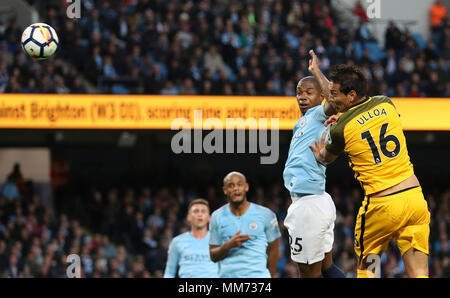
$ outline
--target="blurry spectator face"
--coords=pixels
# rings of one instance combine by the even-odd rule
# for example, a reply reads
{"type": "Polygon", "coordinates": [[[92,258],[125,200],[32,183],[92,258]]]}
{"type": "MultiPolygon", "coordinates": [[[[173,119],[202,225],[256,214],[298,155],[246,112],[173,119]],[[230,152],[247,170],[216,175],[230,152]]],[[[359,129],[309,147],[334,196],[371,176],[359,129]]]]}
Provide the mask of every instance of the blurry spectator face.
{"type": "Polygon", "coordinates": [[[246,84],[246,89],[249,91],[253,91],[254,89],[254,85],[252,81],[247,81],[246,84]]]}
{"type": "Polygon", "coordinates": [[[395,58],[395,51],[393,49],[389,49],[387,52],[388,57],[391,58],[395,58]]]}
{"type": "Polygon", "coordinates": [[[250,60],[250,67],[253,68],[257,68],[258,66],[258,61],[256,57],[252,57],[250,60]]]}
{"type": "Polygon", "coordinates": [[[400,83],[396,86],[397,96],[401,97],[405,97],[406,96],[404,86],[400,83]]]}
{"type": "Polygon", "coordinates": [[[224,91],[225,95],[233,95],[233,91],[231,85],[227,84],[224,87],[224,91]]]}
{"type": "Polygon", "coordinates": [[[253,76],[255,80],[257,80],[261,79],[261,70],[259,68],[255,68],[253,71],[253,76]]]}
{"type": "Polygon", "coordinates": [[[209,222],[210,218],[209,209],[205,204],[201,204],[199,203],[197,204],[193,204],[189,210],[187,217],[187,219],[190,223],[193,229],[202,229],[206,227],[209,222]]]}
{"type": "Polygon", "coordinates": [[[416,68],[419,69],[423,69],[425,65],[425,63],[424,59],[423,59],[420,58],[416,60],[416,68]]]}
{"type": "Polygon", "coordinates": [[[413,73],[412,78],[412,82],[416,84],[420,83],[420,75],[417,73],[413,73]]]}
{"type": "Polygon", "coordinates": [[[319,86],[316,80],[308,77],[299,81],[297,87],[296,96],[299,107],[303,115],[311,108],[316,106],[321,103],[323,97],[320,90],[319,86]]]}
{"type": "Polygon", "coordinates": [[[245,67],[241,67],[239,70],[239,76],[244,77],[248,76],[247,75],[247,69],[245,67]]]}
{"type": "Polygon", "coordinates": [[[388,89],[388,84],[384,82],[383,82],[380,87],[380,92],[378,93],[385,94],[387,93],[389,88],[388,89]]]}
{"type": "Polygon", "coordinates": [[[11,255],[9,261],[10,261],[9,264],[10,267],[15,267],[17,265],[18,259],[17,261],[17,256],[13,255],[11,255]]]}
{"type": "Polygon", "coordinates": [[[233,28],[233,24],[231,20],[227,20],[226,25],[226,30],[227,32],[232,33],[234,31],[233,28]]]}
{"type": "Polygon", "coordinates": [[[184,88],[187,89],[191,89],[193,86],[192,80],[190,79],[185,79],[184,84],[184,88]]]}
{"type": "Polygon", "coordinates": [[[28,86],[30,89],[34,89],[36,86],[36,81],[34,79],[30,79],[28,85],[28,86]]]}
{"type": "Polygon", "coordinates": [[[431,72],[430,77],[430,78],[433,83],[437,83],[439,79],[438,74],[435,72],[431,72]]]}
{"type": "Polygon", "coordinates": [[[205,81],[203,85],[203,89],[206,91],[210,91],[212,87],[212,83],[208,80],[206,81],[205,81]]]}

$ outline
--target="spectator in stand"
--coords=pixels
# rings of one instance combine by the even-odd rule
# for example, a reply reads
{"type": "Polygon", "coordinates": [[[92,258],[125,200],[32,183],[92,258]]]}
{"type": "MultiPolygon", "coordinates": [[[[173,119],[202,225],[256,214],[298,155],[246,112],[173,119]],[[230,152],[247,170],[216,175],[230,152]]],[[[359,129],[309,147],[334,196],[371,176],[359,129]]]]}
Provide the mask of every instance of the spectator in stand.
{"type": "MultiPolygon", "coordinates": [[[[118,188],[111,188],[97,194],[97,198],[104,196],[109,200],[97,200],[97,204],[102,207],[91,208],[91,204],[85,205],[86,219],[82,220],[71,218],[64,214],[53,214],[53,210],[44,208],[36,195],[31,201],[25,201],[21,195],[16,201],[0,200],[1,211],[0,216],[0,277],[65,277],[65,257],[70,253],[80,253],[82,264],[82,277],[162,277],[165,267],[169,243],[173,236],[186,232],[190,228],[182,215],[185,211],[176,206],[187,206],[192,194],[182,187],[176,189],[176,201],[170,192],[162,186],[161,191],[156,191],[156,196],[151,195],[150,188],[145,188],[141,194],[148,199],[141,199],[144,213],[137,207],[138,203],[130,189],[122,191],[118,188]],[[107,219],[112,216],[116,220],[125,217],[130,210],[133,221],[142,222],[144,218],[150,219],[143,222],[143,229],[141,234],[129,241],[111,231],[115,229],[107,219]],[[92,225],[88,219],[95,216],[106,219],[105,230],[99,225],[92,225]],[[130,203],[135,207],[129,208],[120,206],[130,203]],[[137,251],[133,247],[141,247],[137,251]]],[[[356,263],[353,253],[353,226],[358,206],[362,196],[360,189],[343,188],[338,184],[329,186],[336,206],[335,246],[333,255],[337,265],[343,270],[347,277],[355,277],[356,263]]],[[[433,248],[430,263],[430,277],[450,277],[449,250],[449,230],[446,223],[450,218],[450,190],[437,192],[429,192],[426,197],[433,215],[431,225],[430,244],[433,248]]],[[[249,200],[270,208],[277,216],[280,222],[284,219],[287,204],[289,197],[280,191],[276,183],[262,187],[255,186],[255,191],[249,200]]],[[[404,277],[404,270],[396,246],[390,245],[387,253],[381,258],[381,277],[404,277]]],[[[276,275],[280,277],[299,277],[296,268],[281,255],[276,275]]],[[[210,185],[205,188],[206,197],[217,208],[216,188],[210,185]]],[[[290,251],[287,241],[283,241],[280,245],[285,254],[290,251]]],[[[282,226],[281,232],[285,234],[287,230],[282,226]]]]}
{"type": "Polygon", "coordinates": [[[366,11],[362,4],[360,0],[358,0],[355,4],[353,12],[360,20],[364,22],[368,22],[369,20],[368,15],[367,17],[366,11]]]}
{"type": "MultiPolygon", "coordinates": [[[[330,6],[329,1],[273,2],[264,1],[259,5],[247,3],[227,3],[220,5],[203,1],[196,6],[187,6],[173,0],[169,0],[156,4],[150,1],[127,4],[93,2],[81,23],[66,20],[64,8],[52,8],[41,11],[46,21],[58,31],[63,45],[55,57],[45,62],[45,68],[25,56],[17,45],[20,28],[15,21],[7,22],[0,47],[0,90],[15,93],[25,92],[36,93],[86,93],[88,81],[101,93],[159,94],[175,94],[184,93],[229,95],[247,93],[257,95],[274,94],[271,81],[275,70],[281,71],[281,86],[275,81],[275,94],[285,93],[289,81],[298,81],[300,76],[308,75],[301,53],[313,48],[321,57],[321,69],[326,73],[330,65],[341,63],[356,63],[364,67],[364,62],[357,61],[357,51],[352,50],[355,41],[362,41],[363,49],[366,41],[376,42],[366,24],[370,21],[361,1],[357,2],[354,11],[361,23],[359,28],[352,30],[346,20],[330,6]],[[243,66],[247,68],[248,77],[242,80],[236,78],[243,66]],[[186,79],[192,80],[193,88],[182,92],[186,79]],[[224,81],[220,74],[225,69],[227,73],[224,81]],[[247,81],[255,88],[244,88],[247,81]],[[257,63],[249,62],[255,56],[257,63]],[[63,58],[67,66],[61,67],[63,58]],[[75,77],[73,69],[79,71],[75,77]],[[171,87],[165,88],[169,80],[171,87]],[[287,62],[290,57],[294,63],[287,62]]],[[[445,7],[437,0],[430,9],[430,25],[434,33],[427,41],[427,49],[419,49],[407,29],[402,30],[392,21],[386,31],[384,50],[394,49],[397,57],[392,69],[400,69],[398,61],[407,51],[415,64],[425,57],[425,72],[420,74],[425,84],[430,83],[429,65],[434,66],[442,58],[446,64],[450,57],[450,18],[445,16],[445,7]]],[[[399,80],[393,80],[390,70],[370,84],[380,86],[387,82],[389,89],[394,89],[399,80]]],[[[411,78],[406,78],[405,83],[412,86],[411,78]]],[[[429,96],[426,89],[422,89],[422,95],[429,96]]]]}
{"type": "Polygon", "coordinates": [[[447,8],[443,5],[441,0],[435,0],[434,4],[430,7],[430,12],[429,10],[430,16],[430,25],[433,32],[437,32],[436,31],[441,29],[443,19],[447,16],[447,8]]]}

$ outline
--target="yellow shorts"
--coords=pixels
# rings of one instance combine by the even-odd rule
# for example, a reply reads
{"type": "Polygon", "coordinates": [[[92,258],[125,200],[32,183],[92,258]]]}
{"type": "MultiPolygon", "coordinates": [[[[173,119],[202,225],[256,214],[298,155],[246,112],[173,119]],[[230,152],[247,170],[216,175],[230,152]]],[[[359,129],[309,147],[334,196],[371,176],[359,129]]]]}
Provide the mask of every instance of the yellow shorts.
{"type": "Polygon", "coordinates": [[[430,214],[426,200],[424,198],[421,187],[415,187],[391,195],[380,197],[368,197],[366,196],[359,210],[355,227],[355,234],[354,249],[360,261],[365,259],[370,254],[380,254],[386,250],[389,243],[392,239],[396,240],[399,249],[402,255],[412,247],[429,255],[429,232],[430,214]]]}

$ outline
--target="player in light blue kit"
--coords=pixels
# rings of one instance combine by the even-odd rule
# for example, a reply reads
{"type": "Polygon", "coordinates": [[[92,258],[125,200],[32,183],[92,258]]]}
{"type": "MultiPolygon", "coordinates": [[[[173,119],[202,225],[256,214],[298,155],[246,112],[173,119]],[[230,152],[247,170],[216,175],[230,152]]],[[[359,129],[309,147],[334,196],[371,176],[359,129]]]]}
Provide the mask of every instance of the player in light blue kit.
{"type": "Polygon", "coordinates": [[[345,277],[341,270],[332,263],[332,248],[334,240],[334,223],[336,216],[336,211],[334,203],[329,194],[325,192],[325,166],[317,163],[313,153],[309,147],[316,139],[320,139],[327,128],[323,125],[327,118],[337,112],[333,103],[328,100],[321,105],[323,98],[330,99],[328,81],[319,68],[316,54],[311,49],[310,54],[313,58],[309,62],[309,70],[315,77],[306,77],[299,81],[296,92],[299,106],[302,116],[294,127],[291,143],[283,175],[285,186],[290,192],[292,200],[285,219],[284,224],[288,230],[291,249],[291,259],[297,263],[299,268],[301,277],[319,277],[322,273],[324,277],[345,277]]]}
{"type": "Polygon", "coordinates": [[[169,249],[167,262],[164,274],[164,278],[172,278],[176,276],[178,271],[178,277],[183,278],[218,278],[218,265],[211,261],[209,253],[209,244],[210,234],[207,228],[210,218],[210,213],[208,201],[201,199],[196,199],[191,201],[188,207],[188,212],[187,219],[191,225],[191,230],[173,238],[170,244],[169,249]]]}
{"type": "Polygon", "coordinates": [[[267,208],[247,201],[246,194],[249,190],[249,186],[244,175],[238,172],[231,172],[224,178],[223,189],[229,203],[214,211],[211,217],[210,228],[210,253],[211,259],[219,264],[219,277],[224,278],[269,278],[275,276],[279,254],[278,247],[281,235],[275,213],[267,208]]]}

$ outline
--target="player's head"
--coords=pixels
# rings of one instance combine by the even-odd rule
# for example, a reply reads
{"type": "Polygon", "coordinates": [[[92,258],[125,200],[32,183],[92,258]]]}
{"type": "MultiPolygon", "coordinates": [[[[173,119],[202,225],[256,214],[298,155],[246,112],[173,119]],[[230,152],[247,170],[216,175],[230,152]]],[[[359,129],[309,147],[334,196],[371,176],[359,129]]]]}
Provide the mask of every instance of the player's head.
{"type": "Polygon", "coordinates": [[[187,219],[190,223],[192,228],[195,229],[202,229],[206,227],[209,222],[210,218],[210,210],[208,201],[204,199],[198,198],[200,199],[195,199],[190,202],[188,206],[188,212],[187,219]]]}
{"type": "Polygon", "coordinates": [[[345,112],[354,104],[358,102],[367,95],[367,80],[361,70],[355,66],[343,65],[338,65],[330,68],[330,87],[331,99],[334,101],[339,112],[345,112]]]}
{"type": "Polygon", "coordinates": [[[242,204],[246,199],[246,194],[249,190],[249,186],[246,180],[246,178],[243,174],[239,172],[233,171],[226,175],[223,181],[223,191],[226,196],[229,203],[236,207],[242,204]]]}
{"type": "Polygon", "coordinates": [[[303,78],[298,82],[296,90],[296,96],[299,107],[303,115],[311,108],[321,104],[324,97],[318,81],[312,76],[308,76],[303,78]]]}

